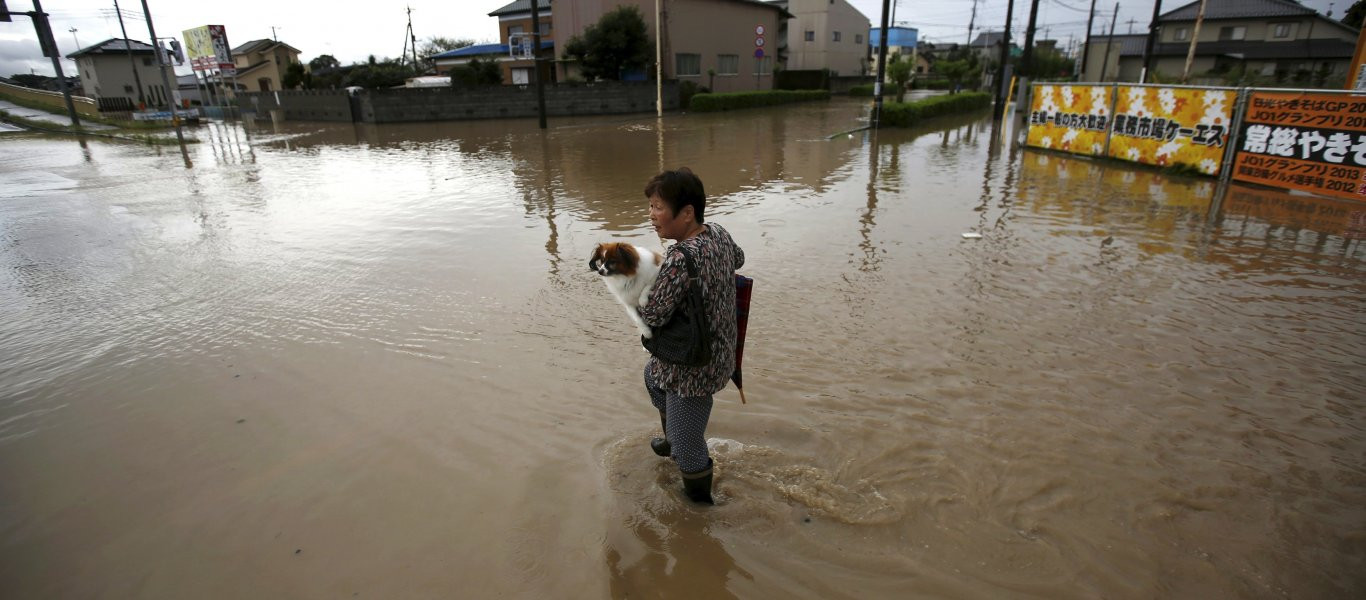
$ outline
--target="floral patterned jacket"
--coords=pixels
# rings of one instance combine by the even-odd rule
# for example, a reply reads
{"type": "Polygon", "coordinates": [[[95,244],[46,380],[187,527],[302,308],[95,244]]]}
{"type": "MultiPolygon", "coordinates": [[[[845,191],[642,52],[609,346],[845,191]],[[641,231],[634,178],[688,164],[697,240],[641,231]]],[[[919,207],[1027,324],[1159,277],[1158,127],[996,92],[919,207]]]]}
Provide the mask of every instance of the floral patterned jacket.
{"type": "Polygon", "coordinates": [[[704,305],[711,334],[711,359],[708,364],[696,367],[670,364],[651,357],[647,365],[648,372],[662,389],[685,397],[708,396],[723,389],[734,370],[736,341],[735,271],[744,264],[745,255],[726,230],[715,223],[705,223],[703,232],[692,238],[674,244],[666,250],[659,275],[646,303],[638,309],[647,326],[658,327],[667,322],[676,307],[680,305],[688,284],[686,260],[678,246],[686,245],[694,257],[703,286],[704,305]]]}

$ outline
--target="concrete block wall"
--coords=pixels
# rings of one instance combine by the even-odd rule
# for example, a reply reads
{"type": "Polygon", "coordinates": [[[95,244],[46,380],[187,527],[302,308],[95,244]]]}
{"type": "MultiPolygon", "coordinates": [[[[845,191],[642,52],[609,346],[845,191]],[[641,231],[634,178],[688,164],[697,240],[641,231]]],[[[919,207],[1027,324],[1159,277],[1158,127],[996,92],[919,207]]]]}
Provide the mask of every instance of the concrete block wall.
{"type": "Polygon", "coordinates": [[[285,119],[292,121],[334,121],[349,122],[353,120],[350,98],[345,90],[286,90],[265,92],[240,92],[239,106],[245,111],[254,110],[262,117],[269,115],[270,111],[283,109],[285,119]]]}
{"type": "MultiPolygon", "coordinates": [[[[495,87],[468,89],[433,88],[417,89],[368,90],[360,94],[360,121],[373,123],[504,118],[531,118],[537,115],[536,89],[531,86],[500,86],[495,87]]],[[[649,82],[634,83],[560,84],[544,88],[547,116],[571,116],[652,112],[655,108],[655,85],[649,82]]],[[[679,106],[678,85],[667,81],[662,92],[666,110],[676,110],[679,106]]]]}

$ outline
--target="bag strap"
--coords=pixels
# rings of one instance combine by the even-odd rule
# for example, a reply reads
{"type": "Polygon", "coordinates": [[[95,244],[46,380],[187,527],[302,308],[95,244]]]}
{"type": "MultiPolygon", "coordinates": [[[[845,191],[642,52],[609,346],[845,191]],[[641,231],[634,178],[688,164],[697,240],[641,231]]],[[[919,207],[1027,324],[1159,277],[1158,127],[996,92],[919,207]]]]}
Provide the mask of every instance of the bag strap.
{"type": "Polygon", "coordinates": [[[698,272],[692,254],[685,245],[684,246],[681,241],[677,246],[681,253],[684,254],[686,266],[690,280],[695,281],[698,279],[698,272]]]}

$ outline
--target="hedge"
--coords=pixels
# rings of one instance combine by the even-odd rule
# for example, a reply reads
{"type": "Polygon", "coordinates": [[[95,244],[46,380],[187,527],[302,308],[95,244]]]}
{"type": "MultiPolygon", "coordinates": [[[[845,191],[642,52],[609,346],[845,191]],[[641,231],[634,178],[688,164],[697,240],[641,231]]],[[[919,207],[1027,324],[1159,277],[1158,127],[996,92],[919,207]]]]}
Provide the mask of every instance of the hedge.
{"type": "Polygon", "coordinates": [[[831,93],[827,90],[773,90],[766,91],[719,93],[700,93],[693,96],[689,104],[689,110],[696,112],[709,112],[758,107],[814,100],[828,100],[831,93]]]}
{"type": "Polygon", "coordinates": [[[883,104],[880,122],[884,125],[907,127],[912,126],[923,120],[935,117],[972,111],[988,107],[992,101],[992,95],[984,92],[966,92],[957,94],[936,96],[913,102],[903,103],[892,102],[883,104]]]}

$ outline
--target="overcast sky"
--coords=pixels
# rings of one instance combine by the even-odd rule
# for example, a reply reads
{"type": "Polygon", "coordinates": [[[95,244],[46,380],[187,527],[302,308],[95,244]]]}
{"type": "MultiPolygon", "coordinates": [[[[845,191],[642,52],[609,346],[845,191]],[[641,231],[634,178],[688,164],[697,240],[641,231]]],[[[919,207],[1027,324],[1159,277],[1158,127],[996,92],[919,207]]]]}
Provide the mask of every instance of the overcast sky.
{"type": "MultiPolygon", "coordinates": [[[[361,61],[372,54],[382,58],[401,54],[407,22],[404,2],[366,2],[306,0],[239,0],[225,3],[148,0],[159,37],[180,36],[183,30],[209,24],[225,25],[230,44],[235,46],[251,40],[275,37],[299,49],[304,63],[321,54],[331,54],[345,64],[361,61]]],[[[486,15],[511,0],[407,0],[406,6],[411,6],[414,31],[419,41],[432,36],[497,41],[497,20],[486,15]]],[[[47,0],[43,8],[50,14],[54,36],[63,54],[121,35],[112,0],[47,0]]],[[[895,22],[920,29],[921,39],[936,42],[966,42],[974,0],[902,0],[895,3],[895,22]]],[[[27,72],[52,75],[51,60],[42,58],[30,19],[17,15],[11,23],[0,22],[0,76],[27,72]]],[[[1038,20],[1039,36],[1057,39],[1065,47],[1070,38],[1084,39],[1089,0],[1041,0],[1038,20]]],[[[1116,33],[1142,32],[1151,18],[1152,0],[1126,0],[1120,3],[1116,33]]],[[[1004,24],[1007,0],[978,0],[975,32],[985,28],[999,31],[1004,24]]],[[[149,36],[140,1],[120,0],[130,38],[145,41],[149,36]]],[[[1106,33],[1116,4],[1113,0],[1097,0],[1096,34],[1106,33]]],[[[1030,0],[1015,0],[1014,25],[1017,43],[1022,42],[1030,0]]],[[[881,0],[850,0],[877,27],[880,21],[881,0]]],[[[9,10],[32,11],[31,0],[8,0],[9,10]]],[[[1329,0],[1306,0],[1302,3],[1325,13],[1329,8],[1329,0]]],[[[1351,0],[1336,2],[1332,12],[1340,18],[1351,0]]],[[[1178,0],[1164,1],[1164,12],[1187,4],[1178,0]]],[[[64,61],[63,68],[70,76],[72,61],[64,61]]]]}

